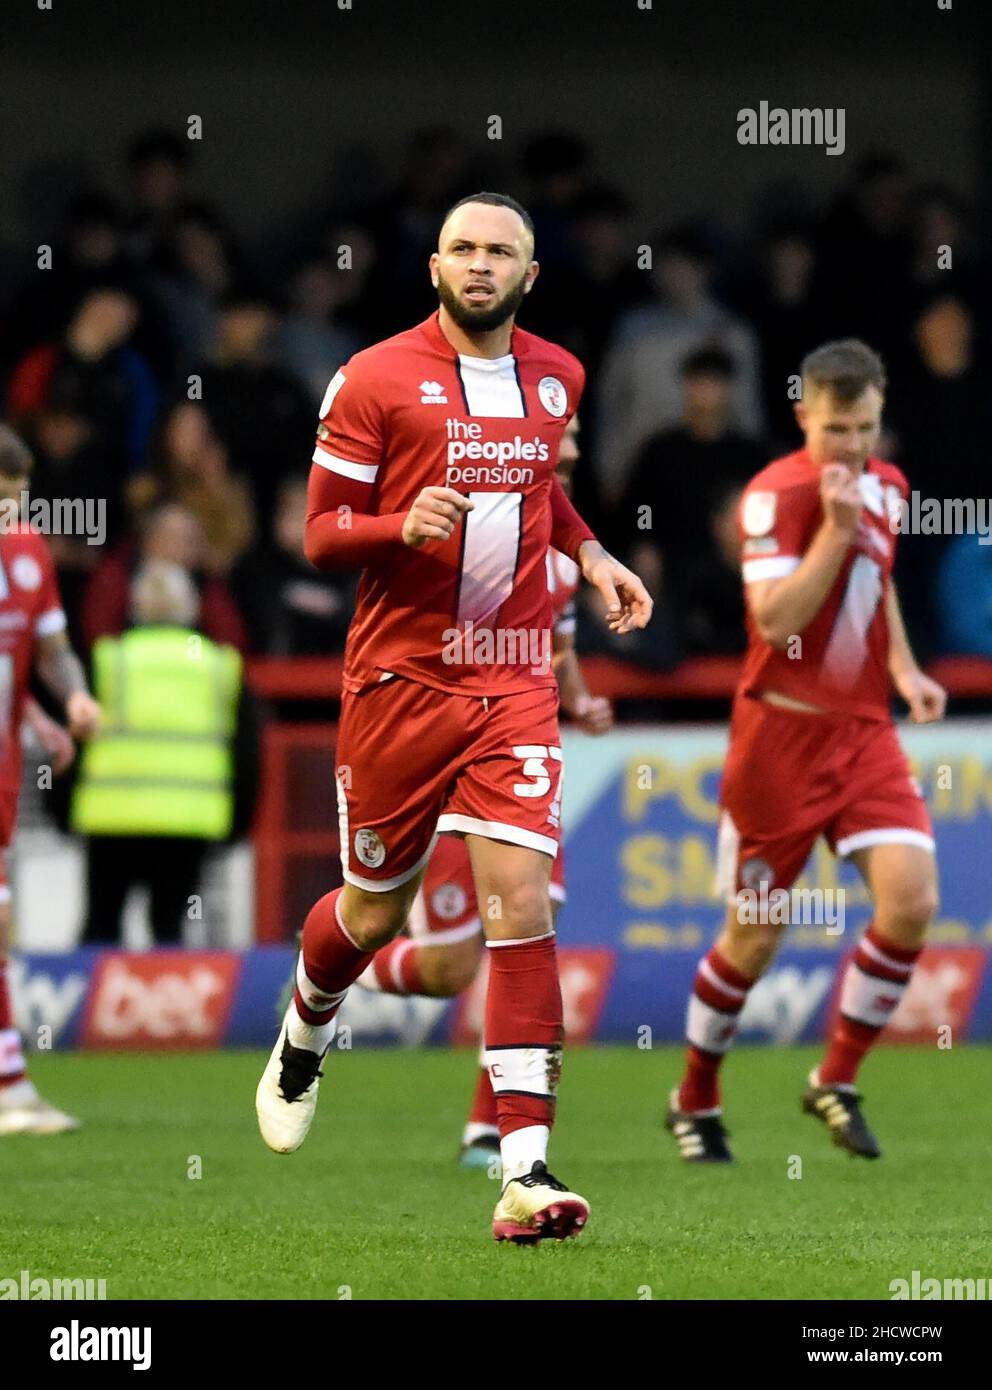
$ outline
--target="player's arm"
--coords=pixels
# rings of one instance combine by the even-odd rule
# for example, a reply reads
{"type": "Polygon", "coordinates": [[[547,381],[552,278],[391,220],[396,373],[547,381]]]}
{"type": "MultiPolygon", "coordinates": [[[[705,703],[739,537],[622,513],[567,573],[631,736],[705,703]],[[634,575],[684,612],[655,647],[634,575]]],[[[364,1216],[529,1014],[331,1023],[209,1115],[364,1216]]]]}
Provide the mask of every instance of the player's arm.
{"type": "Polygon", "coordinates": [[[553,667],[558,683],[561,708],[588,734],[596,735],[605,733],[614,723],[612,704],[607,698],[594,696],[586,686],[572,632],[562,632],[557,624],[553,634],[553,667]]]}
{"type": "Polygon", "coordinates": [[[572,505],[559,480],[555,475],[552,479],[551,494],[552,527],[550,545],[576,562],[581,568],[584,578],[598,589],[606,604],[608,626],[619,634],[646,627],[651,615],[654,603],[640,578],[606,551],[572,505]]]}
{"type": "Polygon", "coordinates": [[[66,633],[64,629],[38,636],[36,640],[35,670],[38,676],[51,692],[65,707],[70,732],[74,738],[86,739],[96,733],[100,720],[100,707],[89,692],[83,666],[70,644],[66,633]]]}
{"type": "Polygon", "coordinates": [[[447,540],[460,516],[473,505],[451,488],[433,487],[422,490],[408,511],[380,514],[375,510],[375,489],[386,452],[388,429],[384,411],[382,383],[367,364],[353,360],[334,376],[323,399],[308,488],[308,510],[303,543],[308,560],[321,570],[358,569],[389,560],[403,544],[418,548],[431,540],[447,540]]]}
{"type": "Polygon", "coordinates": [[[341,475],[315,463],[312,467],[308,487],[308,512],[305,525],[304,546],[307,558],[317,569],[326,570],[362,568],[389,558],[401,544],[417,548],[432,540],[446,540],[452,533],[459,518],[474,507],[470,500],[450,488],[433,486],[421,490],[409,511],[379,515],[368,511],[373,502],[371,485],[341,475]]]}
{"type": "Polygon", "coordinates": [[[784,576],[747,580],[748,567],[745,563],[746,598],[751,614],[762,638],[776,649],[785,649],[791,638],[802,632],[816,616],[832,589],[856,534],[863,503],[857,480],[845,465],[827,465],[821,472],[820,485],[823,519],[810,544],[792,571],[784,576]]]}
{"type": "Polygon", "coordinates": [[[947,694],[943,687],[922,672],[915,661],[905,627],[895,585],[890,582],[885,596],[886,614],[889,638],[888,669],[896,690],[908,704],[912,721],[918,723],[935,722],[942,718],[946,710],[947,694]]]}
{"type": "Polygon", "coordinates": [[[23,708],[23,719],[33,732],[45,753],[51,758],[52,770],[57,777],[65,772],[74,761],[76,746],[70,734],[56,721],[47,714],[30,694],[25,700],[23,708]]]}

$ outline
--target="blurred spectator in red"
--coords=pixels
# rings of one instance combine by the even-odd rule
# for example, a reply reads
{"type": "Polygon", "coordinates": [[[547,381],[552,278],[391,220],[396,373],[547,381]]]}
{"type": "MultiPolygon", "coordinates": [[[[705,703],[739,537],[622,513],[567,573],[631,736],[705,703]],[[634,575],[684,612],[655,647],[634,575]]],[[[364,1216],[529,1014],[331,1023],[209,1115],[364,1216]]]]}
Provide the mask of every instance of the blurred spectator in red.
{"type": "Polygon", "coordinates": [[[339,270],[334,263],[322,257],[310,257],[291,276],[287,289],[288,310],[277,332],[274,354],[280,364],[308,394],[316,412],[322,400],[329,382],[336,372],[362,345],[357,335],[337,323],[336,318],[342,282],[348,280],[348,273],[339,270]]]}
{"type": "Polygon", "coordinates": [[[599,405],[597,463],[604,500],[614,504],[620,496],[641,448],[652,435],[677,425],[684,411],[680,364],[688,354],[707,348],[718,348],[730,356],[735,370],[730,406],[730,426],[746,435],[757,435],[761,430],[760,357],[757,340],[752,328],[717,301],[710,291],[711,258],[701,239],[689,228],[664,235],[655,245],[650,283],[654,296],[652,302],[630,309],[620,320],[603,364],[599,405]]]}
{"type": "Polygon", "coordinates": [[[199,629],[216,642],[232,645],[242,652],[247,651],[247,637],[241,615],[226,583],[219,577],[205,573],[204,560],[205,541],[200,523],[189,511],[171,501],[153,508],[139,519],[139,544],[122,543],[103,559],[92,576],[85,595],[83,609],[83,630],[86,643],[91,647],[98,637],[119,635],[128,626],[132,577],[137,567],[144,562],[160,560],[180,567],[191,576],[199,599],[199,629]]]}
{"type": "Polygon", "coordinates": [[[251,485],[257,516],[268,520],[272,514],[278,479],[311,457],[315,424],[315,410],[307,395],[290,375],[270,361],[270,346],[279,322],[275,310],[265,295],[250,289],[235,290],[225,297],[220,308],[211,359],[196,371],[202,382],[202,400],[219,435],[251,485]]]}
{"type": "Polygon", "coordinates": [[[210,574],[225,575],[252,543],[255,534],[256,522],[250,489],[243,478],[229,469],[227,449],[213,429],[207,412],[201,403],[182,400],[172,406],[162,422],[152,453],[152,471],[133,479],[128,490],[129,502],[136,513],[166,501],[176,502],[198,520],[204,537],[203,569],[210,574]]]}
{"type": "Polygon", "coordinates": [[[8,384],[8,404],[11,417],[22,427],[30,431],[32,421],[58,391],[72,391],[81,408],[93,423],[96,443],[112,471],[134,470],[144,462],[159,403],[160,390],[146,358],[131,345],[140,315],[140,306],[132,293],[122,286],[109,285],[89,290],[74,313],[61,341],[44,344],[29,351],[15,367],[8,384]]]}
{"type": "Polygon", "coordinates": [[[232,576],[231,584],[248,627],[251,652],[271,656],[313,656],[342,651],[354,600],[354,582],[344,576],[319,572],[306,559],[303,546],[304,527],[307,510],[307,475],[294,474],[280,483],[277,499],[272,540],[246,556],[232,576]]]}
{"type": "Polygon", "coordinates": [[[687,356],[681,367],[682,417],[679,425],[654,436],[642,447],[616,516],[617,541],[627,551],[638,574],[659,575],[662,556],[669,575],[691,566],[710,542],[710,518],[716,501],[732,485],[743,485],[769,461],[766,449],[737,430],[734,420],[735,363],[729,354],[719,349],[705,349],[687,356]]]}

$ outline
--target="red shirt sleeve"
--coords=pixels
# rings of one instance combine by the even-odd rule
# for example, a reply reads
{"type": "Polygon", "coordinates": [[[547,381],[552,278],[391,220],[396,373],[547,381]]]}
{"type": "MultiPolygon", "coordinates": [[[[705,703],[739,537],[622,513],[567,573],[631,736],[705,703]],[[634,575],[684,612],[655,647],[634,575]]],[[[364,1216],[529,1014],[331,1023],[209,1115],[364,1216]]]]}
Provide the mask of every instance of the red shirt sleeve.
{"type": "Polygon", "coordinates": [[[381,389],[355,358],[330,381],[322,404],[308,492],[308,512],[305,530],[305,552],[310,562],[320,569],[361,568],[386,558],[402,540],[401,536],[405,513],[378,515],[372,511],[375,487],[385,450],[385,428],[381,389]]]}
{"type": "Polygon", "coordinates": [[[554,476],[552,480],[551,496],[552,528],[550,543],[552,547],[578,563],[578,549],[584,541],[595,541],[595,535],[577,512],[566,495],[558,477],[554,476]]]}
{"type": "Polygon", "coordinates": [[[784,577],[798,567],[822,516],[817,486],[804,484],[784,487],[777,490],[759,486],[749,486],[742,495],[738,515],[738,525],[742,543],[742,570],[745,583],[784,577]]]}
{"type": "Polygon", "coordinates": [[[66,617],[63,609],[53,557],[46,541],[40,535],[35,537],[37,558],[41,571],[41,581],[39,585],[35,611],[34,628],[36,636],[42,637],[64,630],[66,626],[66,617]]]}

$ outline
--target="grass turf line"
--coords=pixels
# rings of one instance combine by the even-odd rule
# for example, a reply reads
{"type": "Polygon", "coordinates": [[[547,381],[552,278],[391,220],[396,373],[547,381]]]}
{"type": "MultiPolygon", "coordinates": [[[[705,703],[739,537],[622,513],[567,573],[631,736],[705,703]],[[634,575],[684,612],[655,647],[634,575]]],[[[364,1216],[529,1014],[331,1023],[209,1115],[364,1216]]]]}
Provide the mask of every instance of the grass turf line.
{"type": "Polygon", "coordinates": [[[256,1131],[252,1095],[265,1058],[261,1053],[38,1055],[31,1071],[44,1094],[85,1120],[78,1135],[0,1139],[0,1191],[4,1191],[0,1276],[105,1277],[110,1298],[468,1298],[472,1299],[887,1298],[894,1278],[988,1276],[987,1232],[992,1206],[987,1180],[992,1144],[984,1119],[990,1049],[961,1045],[954,1049],[881,1047],[865,1065],[866,1112],[884,1147],[881,1162],[856,1161],[831,1145],[826,1129],[799,1113],[798,1096],[820,1049],[738,1048],[726,1064],[726,1117],[738,1163],[734,1168],[686,1166],[660,1123],[666,1094],[679,1072],[681,1048],[586,1048],[567,1054],[550,1167],[592,1202],[592,1220],[580,1240],[528,1249],[495,1245],[489,1229],[498,1186],[484,1172],[460,1170],[453,1161],[474,1077],[472,1051],[358,1051],[329,1057],[314,1129],[304,1147],[292,1157],[269,1154],[256,1131]],[[802,1179],[787,1177],[794,1155],[802,1159],[802,1179]]]}

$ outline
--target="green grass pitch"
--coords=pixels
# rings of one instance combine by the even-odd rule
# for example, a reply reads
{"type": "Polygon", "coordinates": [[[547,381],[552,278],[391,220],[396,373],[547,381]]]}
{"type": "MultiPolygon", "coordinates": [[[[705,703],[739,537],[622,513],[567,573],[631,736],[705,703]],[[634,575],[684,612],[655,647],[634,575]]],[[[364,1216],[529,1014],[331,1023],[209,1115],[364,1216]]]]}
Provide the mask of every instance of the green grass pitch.
{"type": "Polygon", "coordinates": [[[106,1278],[108,1298],[530,1299],[887,1298],[894,1278],[987,1276],[992,1136],[987,1118],[989,1048],[958,1046],[954,1050],[882,1048],[865,1066],[866,1111],[886,1150],[881,1162],[854,1160],[832,1146],[823,1127],[799,1112],[798,1097],[815,1049],[740,1048],[726,1064],[727,1121],[739,1162],[732,1169],[684,1166],[660,1124],[663,1099],[679,1068],[680,1049],[576,1048],[566,1059],[551,1167],[592,1202],[590,1225],[579,1240],[527,1249],[493,1243],[489,1225],[498,1185],[483,1172],[460,1170],[453,1161],[473,1074],[473,1054],[438,1050],[358,1052],[330,1057],[314,1128],[304,1148],[291,1157],[269,1154],[256,1133],[252,1094],[265,1057],[245,1052],[168,1055],[40,1055],[32,1072],[47,1096],[85,1119],[78,1135],[0,1139],[0,1278],[31,1276],[106,1278]]]}

